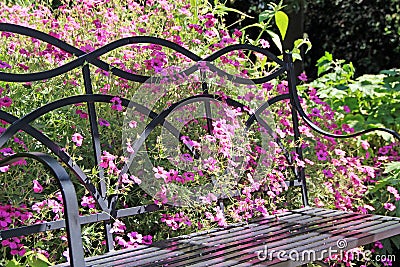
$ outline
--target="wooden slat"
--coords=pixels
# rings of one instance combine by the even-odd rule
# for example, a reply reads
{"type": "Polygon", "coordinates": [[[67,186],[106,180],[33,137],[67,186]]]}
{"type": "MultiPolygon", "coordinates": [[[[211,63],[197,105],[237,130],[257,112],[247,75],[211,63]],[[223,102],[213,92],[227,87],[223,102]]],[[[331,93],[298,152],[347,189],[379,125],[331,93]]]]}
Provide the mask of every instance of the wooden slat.
{"type": "Polygon", "coordinates": [[[344,239],[348,242],[347,249],[370,243],[391,236],[400,234],[400,220],[396,218],[375,215],[361,214],[307,207],[284,213],[278,216],[269,216],[252,220],[247,224],[239,223],[224,229],[213,229],[155,243],[150,246],[141,246],[135,249],[120,250],[87,259],[88,266],[139,266],[146,267],[166,266],[170,267],[187,266],[221,266],[263,266],[284,267],[298,266],[306,262],[293,262],[286,260],[282,261],[276,258],[271,261],[260,261],[257,257],[256,250],[263,250],[266,244],[270,250],[295,250],[300,252],[306,250],[315,250],[317,257],[322,249],[335,248],[337,240],[344,239]]]}

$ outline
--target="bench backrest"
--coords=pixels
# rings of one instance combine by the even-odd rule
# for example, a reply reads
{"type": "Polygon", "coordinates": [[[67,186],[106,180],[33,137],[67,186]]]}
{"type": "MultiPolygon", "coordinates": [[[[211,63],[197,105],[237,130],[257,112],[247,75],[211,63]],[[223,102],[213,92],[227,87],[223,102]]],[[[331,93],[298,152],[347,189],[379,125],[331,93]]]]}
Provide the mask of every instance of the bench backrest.
{"type": "MultiPolygon", "coordinates": [[[[143,105],[138,96],[131,101],[125,98],[113,95],[94,93],[89,64],[95,66],[99,69],[126,80],[141,83],[150,91],[167,79],[167,82],[188,78],[193,73],[200,70],[200,73],[210,71],[220,78],[226,79],[234,85],[242,85],[252,88],[253,84],[264,84],[282,75],[286,75],[288,91],[266,101],[250,114],[245,126],[248,128],[256,122],[262,125],[269,136],[279,145],[280,141],[270,124],[261,118],[261,114],[271,105],[283,101],[290,102],[293,132],[294,151],[285,151],[285,157],[291,167],[295,178],[284,182],[288,186],[301,187],[303,205],[308,205],[305,169],[292,163],[294,154],[302,161],[302,148],[300,144],[299,117],[310,127],[321,134],[337,138],[353,137],[376,129],[372,129],[344,136],[325,132],[314,124],[302,108],[296,88],[296,76],[293,69],[293,60],[290,53],[286,53],[281,59],[265,49],[246,44],[232,45],[221,49],[208,56],[203,58],[172,42],[157,38],[145,36],[141,37],[132,37],[121,39],[88,53],[66,43],[50,35],[26,27],[0,23],[0,31],[28,36],[45,42],[75,56],[75,59],[66,64],[51,70],[35,73],[14,74],[0,71],[0,81],[22,83],[46,80],[77,69],[81,69],[81,76],[84,83],[85,92],[80,95],[70,96],[42,106],[19,118],[0,110],[0,118],[10,125],[0,137],[0,147],[4,146],[13,135],[22,130],[33,137],[47,148],[72,171],[75,176],[92,195],[101,211],[97,214],[82,216],[80,222],[82,224],[98,221],[104,221],[105,225],[107,246],[110,251],[113,247],[113,239],[110,231],[112,227],[111,218],[119,218],[158,210],[165,205],[149,204],[117,209],[118,194],[107,194],[110,190],[104,179],[108,175],[103,165],[104,157],[100,140],[99,119],[96,103],[107,103],[115,109],[125,108],[139,113],[150,118],[145,125],[143,131],[139,133],[139,141],[130,144],[133,152],[128,155],[129,163],[118,175],[118,181],[124,178],[124,174],[129,170],[130,165],[138,162],[139,150],[146,147],[146,139],[158,125],[164,126],[176,139],[183,146],[192,152],[191,156],[196,157],[193,147],[186,139],[181,129],[177,129],[174,125],[168,124],[167,117],[187,103],[203,102],[209,131],[213,128],[212,114],[208,107],[212,101],[221,101],[232,107],[239,108],[243,112],[247,107],[239,100],[210,91],[206,83],[202,81],[201,93],[185,99],[181,99],[156,112],[143,105]],[[56,143],[30,124],[40,117],[54,110],[60,109],[68,105],[75,105],[85,103],[87,107],[94,157],[93,163],[98,169],[96,183],[88,176],[65,150],[56,143]],[[141,43],[159,45],[176,51],[197,63],[188,68],[176,73],[153,78],[138,74],[134,74],[102,61],[99,57],[122,46],[141,43]],[[252,51],[263,55],[276,65],[275,69],[263,77],[248,79],[228,74],[210,63],[233,51],[252,51]]],[[[63,228],[65,224],[58,222],[47,222],[45,227],[33,228],[27,232],[42,231],[63,228]]],[[[220,194],[221,199],[228,196],[220,194]]],[[[155,185],[148,183],[148,188],[155,185]]],[[[394,132],[384,129],[385,131],[395,134],[394,132]]]]}

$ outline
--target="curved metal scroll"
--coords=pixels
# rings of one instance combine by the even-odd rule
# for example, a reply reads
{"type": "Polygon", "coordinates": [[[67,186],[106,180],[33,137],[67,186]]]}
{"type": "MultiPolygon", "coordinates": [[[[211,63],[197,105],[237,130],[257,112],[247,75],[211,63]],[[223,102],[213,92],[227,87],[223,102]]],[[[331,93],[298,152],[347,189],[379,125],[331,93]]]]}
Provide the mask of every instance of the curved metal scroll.
{"type": "MultiPolygon", "coordinates": [[[[67,232],[68,245],[71,257],[71,266],[78,267],[85,266],[84,259],[83,244],[81,234],[81,226],[79,220],[79,214],[77,198],[74,186],[67,172],[55,159],[48,155],[43,153],[21,153],[10,156],[5,159],[0,161],[0,166],[8,165],[25,158],[31,158],[43,164],[52,174],[56,179],[62,195],[63,200],[64,210],[67,232]]],[[[1,236],[1,230],[0,232],[0,238],[1,236]]]]}
{"type": "MultiPolygon", "coordinates": [[[[50,103],[41,107],[19,119],[16,117],[6,112],[0,110],[0,118],[12,124],[0,137],[0,148],[15,134],[20,130],[22,130],[29,134],[48,148],[64,162],[75,174],[79,180],[91,193],[102,210],[106,211],[110,211],[109,206],[102,197],[90,180],[73,160],[56,144],[45,135],[33,127],[29,125],[32,121],[49,112],[62,107],[83,102],[97,102],[110,103],[110,100],[115,96],[109,95],[92,94],[94,95],[87,95],[73,96],[50,103]]],[[[137,111],[143,114],[148,114],[151,119],[157,118],[158,114],[137,103],[132,102],[125,98],[121,98],[122,105],[126,107],[130,105],[135,107],[137,111]]],[[[167,122],[165,122],[164,125],[166,129],[179,139],[180,135],[179,131],[167,122]]],[[[191,151],[191,146],[187,148],[191,151]]]]}
{"type": "Polygon", "coordinates": [[[265,77],[251,79],[254,83],[259,84],[274,78],[285,71],[284,62],[268,51],[252,45],[246,44],[241,44],[231,45],[222,49],[207,57],[202,58],[190,51],[170,41],[156,37],[146,36],[142,36],[128,37],[117,40],[89,53],[87,53],[71,45],[52,36],[36,30],[27,27],[6,23],[0,23],[0,31],[16,33],[35,38],[44,41],[78,57],[78,58],[64,65],[51,70],[41,72],[25,74],[17,74],[2,72],[0,70],[0,80],[11,82],[25,82],[43,80],[57,76],[81,66],[87,61],[105,71],[110,72],[117,76],[131,81],[144,82],[151,77],[135,74],[124,71],[103,61],[97,58],[102,55],[120,47],[131,44],[146,43],[156,44],[169,48],[186,56],[194,61],[213,61],[225,54],[231,51],[240,49],[254,51],[262,54],[274,61],[281,67],[265,77]]]}
{"type": "Polygon", "coordinates": [[[285,59],[287,66],[289,82],[289,88],[292,95],[292,99],[296,109],[300,116],[309,127],[315,131],[323,135],[334,138],[349,138],[358,136],[375,131],[380,131],[387,132],[400,141],[400,134],[393,130],[385,128],[377,128],[379,127],[366,129],[358,132],[346,135],[330,133],[324,130],[319,127],[314,123],[312,121],[303,109],[300,103],[298,94],[296,86],[295,75],[291,72],[293,72],[293,64],[291,54],[286,54],[285,59]]]}

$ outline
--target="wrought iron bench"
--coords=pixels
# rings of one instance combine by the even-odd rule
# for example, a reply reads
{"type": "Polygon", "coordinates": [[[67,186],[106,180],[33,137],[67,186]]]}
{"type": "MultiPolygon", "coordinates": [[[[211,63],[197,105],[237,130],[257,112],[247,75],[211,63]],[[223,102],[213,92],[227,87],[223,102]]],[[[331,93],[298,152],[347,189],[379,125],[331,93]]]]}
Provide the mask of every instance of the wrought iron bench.
{"type": "MultiPolygon", "coordinates": [[[[326,132],[315,125],[306,114],[299,101],[291,54],[285,54],[283,61],[266,50],[250,45],[234,45],[226,47],[205,58],[201,58],[182,47],[168,41],[151,37],[134,37],[122,39],[89,53],[85,52],[47,34],[25,27],[2,23],[0,27],[0,31],[29,36],[45,42],[76,56],[76,59],[65,65],[49,71],[27,74],[15,74],[0,72],[0,81],[11,82],[30,82],[48,79],[81,67],[86,93],[65,98],[38,108],[22,117],[18,118],[4,111],[0,111],[0,118],[10,124],[0,138],[0,148],[15,134],[22,130],[44,145],[52,154],[47,154],[34,152],[16,154],[8,157],[0,162],[0,166],[4,166],[23,158],[33,158],[48,168],[57,181],[63,197],[65,215],[64,219],[0,231],[0,239],[4,240],[13,237],[66,228],[70,258],[70,262],[59,266],[226,266],[298,266],[317,259],[323,259],[327,250],[349,249],[400,234],[400,218],[346,212],[310,207],[308,203],[305,170],[301,167],[293,167],[294,179],[283,182],[290,187],[297,187],[301,189],[303,207],[279,214],[253,219],[247,223],[239,223],[156,242],[151,245],[141,245],[132,249],[114,250],[112,229],[112,221],[116,219],[156,211],[169,206],[152,204],[126,208],[116,209],[117,195],[108,195],[103,171],[99,171],[100,181],[96,186],[85,173],[61,147],[36,128],[30,125],[34,120],[47,113],[65,106],[86,102],[91,129],[95,166],[101,163],[101,150],[98,121],[95,104],[100,103],[111,103],[114,96],[93,93],[89,64],[127,80],[149,84],[148,77],[129,73],[100,60],[100,56],[114,49],[128,44],[151,43],[170,48],[199,63],[183,72],[187,75],[203,67],[214,68],[209,63],[231,51],[248,50],[263,54],[278,65],[275,71],[264,77],[251,80],[256,84],[265,83],[284,73],[287,77],[289,93],[276,96],[257,108],[247,121],[247,127],[256,122],[261,123],[278,144],[279,140],[270,127],[259,115],[268,106],[281,101],[290,101],[295,143],[300,139],[299,118],[310,127],[321,134],[335,138],[354,137],[377,129],[371,129],[345,136],[326,132]],[[81,233],[81,225],[103,221],[106,232],[106,245],[108,252],[103,255],[85,258],[81,233]],[[88,215],[79,215],[77,199],[73,183],[67,170],[75,175],[95,199],[100,212],[88,215]],[[293,259],[293,255],[278,253],[282,251],[295,251],[299,254],[314,251],[316,255],[293,259]]],[[[180,141],[182,136],[173,125],[167,123],[167,117],[177,108],[196,101],[205,103],[208,124],[212,119],[209,103],[213,101],[224,102],[231,106],[244,108],[243,104],[229,96],[213,95],[205,85],[201,94],[172,104],[160,112],[156,113],[137,103],[121,98],[121,105],[128,109],[133,108],[151,118],[136,142],[129,163],[133,164],[140,156],[136,151],[145,146],[144,142],[157,125],[163,125],[180,141]]],[[[218,69],[214,69],[215,73],[230,77],[236,83],[246,84],[246,79],[230,75],[218,69]]],[[[302,146],[298,146],[294,150],[302,160],[302,146]]],[[[391,130],[379,129],[392,134],[400,140],[400,136],[391,130]]],[[[222,209],[226,194],[220,194],[222,209]]],[[[188,145],[188,149],[195,158],[197,153],[188,145]]],[[[150,80],[154,84],[159,84],[160,78],[150,80]]],[[[122,172],[127,172],[130,166],[126,165],[122,172]]],[[[290,161],[290,152],[285,157],[290,161]]],[[[233,190],[231,197],[238,193],[233,190]]]]}

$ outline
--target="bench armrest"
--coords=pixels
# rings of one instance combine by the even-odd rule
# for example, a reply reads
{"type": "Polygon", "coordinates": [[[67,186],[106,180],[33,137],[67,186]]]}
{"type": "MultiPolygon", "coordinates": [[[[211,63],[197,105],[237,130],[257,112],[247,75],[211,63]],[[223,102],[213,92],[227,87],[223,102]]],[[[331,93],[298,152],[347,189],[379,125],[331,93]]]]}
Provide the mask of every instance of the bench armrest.
{"type": "Polygon", "coordinates": [[[64,206],[64,213],[66,225],[68,244],[71,262],[71,266],[85,266],[82,240],[81,233],[81,226],[79,221],[78,204],[77,198],[74,186],[67,171],[52,157],[48,154],[36,152],[30,152],[26,153],[19,153],[8,157],[0,161],[0,167],[8,165],[25,158],[31,158],[43,164],[52,174],[56,179],[62,195],[64,206]]]}

